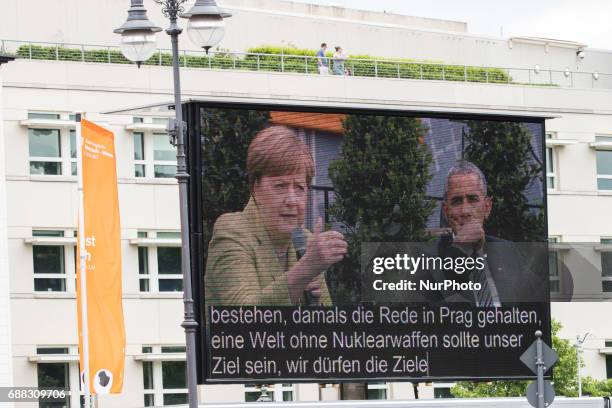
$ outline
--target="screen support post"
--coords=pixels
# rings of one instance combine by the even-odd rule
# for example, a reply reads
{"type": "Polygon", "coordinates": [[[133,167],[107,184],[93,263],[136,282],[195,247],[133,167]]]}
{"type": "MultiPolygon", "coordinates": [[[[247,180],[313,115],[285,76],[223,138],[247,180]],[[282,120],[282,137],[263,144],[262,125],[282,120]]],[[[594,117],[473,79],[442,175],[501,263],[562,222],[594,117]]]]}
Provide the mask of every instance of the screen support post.
{"type": "Polygon", "coordinates": [[[179,69],[180,63],[178,45],[178,37],[182,31],[177,22],[180,5],[185,0],[171,2],[165,10],[170,21],[170,27],[165,31],[171,38],[173,78],[174,84],[175,120],[169,122],[169,130],[171,141],[174,140],[177,148],[177,169],[176,178],[178,182],[179,192],[180,219],[181,231],[181,265],[183,280],[184,320],[181,325],[185,329],[186,341],[187,379],[189,408],[198,408],[196,354],[196,330],[198,325],[195,319],[191,272],[188,209],[188,187],[189,175],[187,171],[187,164],[185,150],[184,124],[182,114],[180,75],[179,69]]]}

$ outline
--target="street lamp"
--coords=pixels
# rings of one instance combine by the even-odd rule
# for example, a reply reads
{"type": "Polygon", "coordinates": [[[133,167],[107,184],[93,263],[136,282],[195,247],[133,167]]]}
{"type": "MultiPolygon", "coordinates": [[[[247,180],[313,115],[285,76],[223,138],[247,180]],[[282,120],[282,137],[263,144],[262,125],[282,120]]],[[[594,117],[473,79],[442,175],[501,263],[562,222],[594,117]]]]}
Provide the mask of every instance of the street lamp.
{"type": "Polygon", "coordinates": [[[215,0],[197,0],[193,7],[187,13],[183,13],[182,17],[189,19],[187,26],[187,33],[194,44],[201,48],[205,49],[207,54],[210,48],[220,43],[225,34],[225,19],[232,16],[217,6],[215,0]]]}
{"type": "Polygon", "coordinates": [[[156,41],[155,34],[163,29],[154,25],[147,17],[146,10],[143,5],[143,0],[132,0],[130,9],[128,11],[128,19],[122,26],[114,30],[114,32],[121,35],[121,51],[124,56],[131,61],[136,62],[139,68],[141,64],[152,56],[156,47],[156,41]]]}
{"type": "MultiPolygon", "coordinates": [[[[189,19],[188,28],[189,34],[196,44],[207,51],[222,40],[225,32],[223,19],[232,15],[217,7],[215,0],[197,0],[194,6],[187,13],[183,14],[183,4],[188,0],[153,0],[162,6],[162,13],[170,20],[170,25],[165,31],[171,38],[173,77],[174,81],[175,119],[169,121],[168,132],[177,149],[177,168],[176,177],[178,181],[181,231],[181,266],[183,277],[184,322],[180,325],[185,329],[186,339],[188,393],[189,408],[198,408],[196,354],[196,334],[197,323],[194,318],[194,307],[191,274],[190,251],[189,244],[190,240],[188,216],[188,178],[184,139],[184,124],[182,118],[181,91],[180,83],[178,37],[183,32],[176,22],[179,16],[189,19]]],[[[137,63],[144,61],[152,55],[155,45],[151,51],[151,41],[154,37],[154,33],[161,30],[150,22],[146,16],[146,11],[143,6],[143,0],[132,0],[126,24],[114,31],[122,35],[122,51],[125,57],[137,63]]]]}

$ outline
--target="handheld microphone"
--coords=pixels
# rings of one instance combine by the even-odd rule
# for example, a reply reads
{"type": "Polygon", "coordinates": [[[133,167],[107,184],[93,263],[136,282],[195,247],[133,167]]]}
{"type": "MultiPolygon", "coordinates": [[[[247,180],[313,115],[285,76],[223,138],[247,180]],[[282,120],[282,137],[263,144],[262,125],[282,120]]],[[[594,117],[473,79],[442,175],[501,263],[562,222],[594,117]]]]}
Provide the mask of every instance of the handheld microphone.
{"type": "Polygon", "coordinates": [[[292,231],[292,241],[296,254],[298,261],[305,255],[307,246],[307,239],[302,228],[298,227],[292,231]]]}
{"type": "MultiPolygon", "coordinates": [[[[298,261],[305,255],[307,246],[307,239],[302,228],[298,227],[292,231],[292,241],[294,248],[296,252],[296,256],[298,261]]],[[[311,291],[304,290],[305,304],[309,306],[315,306],[319,304],[319,297],[314,295],[311,291]]]]}

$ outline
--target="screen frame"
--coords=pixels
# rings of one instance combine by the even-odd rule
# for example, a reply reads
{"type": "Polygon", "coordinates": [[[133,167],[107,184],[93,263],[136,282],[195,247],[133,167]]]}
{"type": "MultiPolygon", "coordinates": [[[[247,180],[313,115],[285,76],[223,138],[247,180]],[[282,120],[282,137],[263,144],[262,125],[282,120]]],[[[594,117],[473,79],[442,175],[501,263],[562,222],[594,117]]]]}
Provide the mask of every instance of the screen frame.
{"type": "MultiPolygon", "coordinates": [[[[446,377],[427,377],[405,378],[386,377],[368,378],[333,379],[302,378],[298,379],[236,379],[224,380],[207,378],[205,373],[209,371],[205,345],[208,339],[207,334],[203,333],[204,304],[203,259],[204,247],[202,221],[203,214],[202,201],[202,181],[203,165],[200,153],[202,146],[201,131],[202,133],[201,110],[207,108],[320,113],[339,114],[363,114],[385,116],[398,116],[414,118],[431,118],[455,120],[476,120],[541,124],[541,153],[543,168],[546,169],[546,128],[545,121],[549,116],[539,116],[499,113],[476,113],[448,110],[413,110],[407,106],[405,110],[364,107],[353,103],[350,107],[342,106],[331,106],[314,103],[293,104],[270,101],[245,102],[227,101],[191,100],[183,103],[183,119],[186,124],[185,147],[187,159],[188,185],[188,205],[193,313],[193,317],[197,324],[195,328],[183,327],[187,330],[195,330],[197,379],[198,384],[258,384],[270,382],[312,383],[325,382],[341,383],[360,382],[402,382],[465,381],[529,380],[537,378],[535,374],[531,376],[520,376],[446,377]]],[[[548,328],[543,332],[542,341],[552,344],[552,327],[551,306],[550,299],[545,308],[545,313],[548,318],[548,328]]],[[[543,180],[543,208],[545,212],[544,229],[548,237],[548,195],[545,176],[543,180]]],[[[546,379],[552,378],[552,369],[545,374],[546,379]]]]}

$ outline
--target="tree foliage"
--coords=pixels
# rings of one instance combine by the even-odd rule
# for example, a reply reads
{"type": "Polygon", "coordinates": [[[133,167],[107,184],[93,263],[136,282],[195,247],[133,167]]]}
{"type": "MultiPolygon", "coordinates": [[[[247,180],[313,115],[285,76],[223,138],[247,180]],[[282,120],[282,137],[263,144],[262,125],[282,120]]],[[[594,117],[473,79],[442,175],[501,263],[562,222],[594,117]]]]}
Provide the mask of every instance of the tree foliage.
{"type": "Polygon", "coordinates": [[[343,261],[332,267],[331,274],[340,287],[335,302],[354,301],[358,298],[361,242],[401,242],[420,241],[426,238],[425,225],[434,205],[426,196],[426,187],[430,178],[429,169],[432,158],[428,146],[422,141],[427,130],[420,120],[415,118],[356,115],[348,115],[343,124],[345,130],[341,158],[330,165],[329,174],[335,188],[336,198],[332,211],[335,220],[343,224],[347,232],[345,236],[349,245],[348,254],[343,261]]]}
{"type": "MultiPolygon", "coordinates": [[[[562,339],[558,337],[558,333],[562,327],[560,323],[554,320],[552,322],[552,348],[557,352],[559,359],[553,369],[553,383],[555,390],[555,394],[559,396],[574,397],[578,395],[577,388],[577,352],[568,339],[562,339]]],[[[530,381],[495,381],[491,382],[459,382],[450,390],[454,397],[469,398],[510,397],[521,397],[526,395],[526,391],[530,381]]]]}
{"type": "Polygon", "coordinates": [[[608,397],[612,396],[612,379],[602,380],[596,380],[591,377],[587,377],[582,380],[582,386],[583,396],[602,397],[608,397]]]}
{"type": "Polygon", "coordinates": [[[534,154],[531,143],[532,136],[528,129],[522,124],[504,121],[467,121],[466,145],[463,158],[472,162],[482,170],[488,182],[488,194],[494,199],[491,215],[487,220],[485,229],[489,235],[517,242],[545,241],[543,202],[536,203],[542,205],[538,208],[530,207],[525,191],[532,183],[537,182],[542,186],[542,161],[534,154]]]}
{"type": "Polygon", "coordinates": [[[202,178],[204,223],[203,230],[205,243],[212,237],[212,230],[214,223],[221,214],[228,212],[242,211],[250,196],[246,166],[247,153],[250,142],[259,131],[267,126],[269,119],[269,113],[262,111],[235,109],[206,109],[203,114],[202,131],[202,153],[203,173],[202,178]]]}
{"type": "Polygon", "coordinates": [[[560,322],[553,320],[552,323],[552,348],[559,354],[559,359],[553,369],[553,383],[556,395],[570,397],[575,397],[578,395],[577,376],[577,350],[569,340],[560,338],[558,334],[562,327],[560,322]]]}

